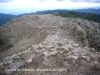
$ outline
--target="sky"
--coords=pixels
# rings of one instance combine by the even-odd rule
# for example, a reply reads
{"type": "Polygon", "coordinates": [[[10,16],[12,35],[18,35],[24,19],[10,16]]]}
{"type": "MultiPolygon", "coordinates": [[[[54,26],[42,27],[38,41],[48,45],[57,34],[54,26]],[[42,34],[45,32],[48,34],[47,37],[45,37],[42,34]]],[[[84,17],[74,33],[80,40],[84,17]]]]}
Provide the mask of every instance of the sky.
{"type": "Polygon", "coordinates": [[[0,0],[0,13],[14,14],[18,14],[29,13],[38,11],[42,10],[46,10],[61,9],[75,9],[90,8],[100,8],[100,0],[0,0]]]}

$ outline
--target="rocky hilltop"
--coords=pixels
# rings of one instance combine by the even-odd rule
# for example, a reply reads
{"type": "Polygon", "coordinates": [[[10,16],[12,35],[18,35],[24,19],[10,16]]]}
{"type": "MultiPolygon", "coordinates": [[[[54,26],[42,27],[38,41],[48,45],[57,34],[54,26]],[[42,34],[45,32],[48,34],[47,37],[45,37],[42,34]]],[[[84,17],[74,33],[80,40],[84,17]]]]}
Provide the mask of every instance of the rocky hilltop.
{"type": "Polygon", "coordinates": [[[91,21],[80,19],[82,18],[64,18],[54,14],[55,15],[50,14],[46,15],[37,15],[33,14],[35,15],[25,15],[19,18],[17,18],[13,19],[1,27],[0,28],[0,32],[2,36],[4,43],[3,45],[0,45],[1,47],[0,58],[2,59],[0,65],[0,74],[3,75],[49,75],[95,75],[100,75],[100,53],[98,52],[100,47],[100,25],[99,23],[95,23],[91,21]],[[23,71],[21,70],[25,70],[26,67],[29,71],[23,71]],[[20,70],[22,71],[18,71],[18,69],[22,69],[20,70]],[[10,71],[13,70],[15,71],[10,71]]]}

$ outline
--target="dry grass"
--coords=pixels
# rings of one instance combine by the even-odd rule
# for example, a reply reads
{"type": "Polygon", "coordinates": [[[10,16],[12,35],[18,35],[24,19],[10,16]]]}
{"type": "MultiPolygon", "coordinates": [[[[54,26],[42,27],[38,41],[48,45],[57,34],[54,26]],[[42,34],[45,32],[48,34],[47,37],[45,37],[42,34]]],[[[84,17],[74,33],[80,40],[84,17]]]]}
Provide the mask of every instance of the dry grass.
{"type": "MultiPolygon", "coordinates": [[[[21,51],[25,50],[30,46],[34,44],[36,44],[44,40],[47,36],[47,35],[53,31],[55,31],[55,27],[51,24],[49,23],[45,23],[46,18],[42,16],[39,16],[37,15],[38,18],[34,19],[34,15],[33,18],[25,16],[22,17],[18,19],[16,18],[12,20],[0,28],[0,33],[4,34],[3,35],[3,38],[7,39],[8,44],[12,44],[14,46],[9,49],[6,48],[5,50],[0,52],[0,59],[4,58],[6,56],[11,55],[15,53],[17,53],[21,51]]],[[[49,17],[48,15],[47,17],[49,17]]]]}

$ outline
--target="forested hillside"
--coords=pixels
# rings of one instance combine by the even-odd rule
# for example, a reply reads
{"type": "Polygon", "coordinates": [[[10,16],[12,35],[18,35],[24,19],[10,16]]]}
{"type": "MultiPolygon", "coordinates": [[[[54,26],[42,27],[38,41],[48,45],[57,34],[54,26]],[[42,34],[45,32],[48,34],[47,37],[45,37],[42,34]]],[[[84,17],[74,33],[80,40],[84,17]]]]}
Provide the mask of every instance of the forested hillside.
{"type": "Polygon", "coordinates": [[[15,15],[7,14],[0,13],[0,26],[4,24],[14,18],[18,16],[15,15]]]}

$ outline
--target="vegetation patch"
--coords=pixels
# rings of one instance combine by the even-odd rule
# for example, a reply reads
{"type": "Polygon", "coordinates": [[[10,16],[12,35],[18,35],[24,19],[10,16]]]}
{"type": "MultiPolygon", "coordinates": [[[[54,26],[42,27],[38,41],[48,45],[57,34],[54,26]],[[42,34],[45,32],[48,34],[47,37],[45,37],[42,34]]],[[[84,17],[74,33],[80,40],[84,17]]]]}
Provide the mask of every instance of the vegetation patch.
{"type": "Polygon", "coordinates": [[[100,24],[100,21],[98,15],[92,13],[82,14],[72,11],[67,11],[69,12],[63,13],[58,14],[63,17],[73,18],[77,18],[77,17],[88,20],[96,22],[99,22],[100,24]]]}
{"type": "Polygon", "coordinates": [[[65,49],[63,48],[57,48],[57,50],[61,51],[65,49]]]}
{"type": "Polygon", "coordinates": [[[3,36],[0,31],[0,51],[3,51],[8,49],[12,47],[13,47],[13,45],[9,43],[9,41],[7,37],[3,37],[3,36]]]}
{"type": "Polygon", "coordinates": [[[95,49],[94,48],[90,48],[90,51],[94,53],[95,51],[95,49]]]}
{"type": "Polygon", "coordinates": [[[59,43],[58,42],[58,47],[60,47],[64,44],[59,43]]]}
{"type": "Polygon", "coordinates": [[[86,38],[83,32],[84,31],[78,30],[77,32],[77,36],[80,41],[83,42],[84,42],[84,41],[86,38]]]}

